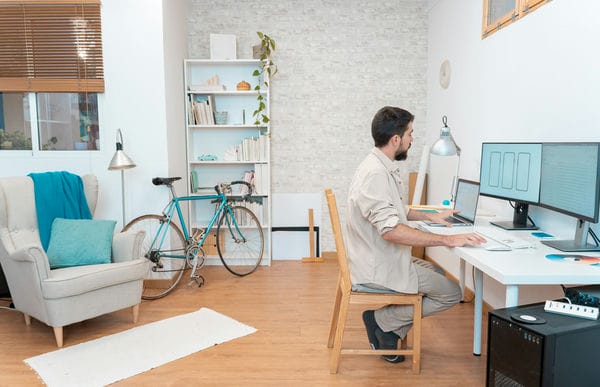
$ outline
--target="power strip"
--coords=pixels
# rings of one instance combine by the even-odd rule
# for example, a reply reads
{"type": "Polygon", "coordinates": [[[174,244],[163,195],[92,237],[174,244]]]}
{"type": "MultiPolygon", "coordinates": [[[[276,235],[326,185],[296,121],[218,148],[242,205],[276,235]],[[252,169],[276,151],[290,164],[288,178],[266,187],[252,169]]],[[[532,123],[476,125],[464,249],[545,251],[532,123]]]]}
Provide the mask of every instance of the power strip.
{"type": "Polygon", "coordinates": [[[557,301],[553,301],[547,300],[545,304],[544,310],[548,312],[567,315],[569,316],[576,317],[593,320],[597,320],[599,316],[599,307],[584,306],[580,305],[561,302],[557,301]]]}

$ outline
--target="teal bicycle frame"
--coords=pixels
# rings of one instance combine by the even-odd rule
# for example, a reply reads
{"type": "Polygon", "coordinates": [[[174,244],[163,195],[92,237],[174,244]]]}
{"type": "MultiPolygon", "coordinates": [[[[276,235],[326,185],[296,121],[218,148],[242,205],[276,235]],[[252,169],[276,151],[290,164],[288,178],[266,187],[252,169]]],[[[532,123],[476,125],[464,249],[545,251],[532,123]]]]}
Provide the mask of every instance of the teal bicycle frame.
{"type": "Polygon", "coordinates": [[[161,224],[153,239],[148,254],[158,251],[162,252],[160,256],[152,256],[148,258],[152,260],[157,260],[162,256],[173,258],[185,259],[186,256],[185,251],[180,255],[174,254],[163,254],[162,246],[168,233],[167,232],[175,211],[179,220],[186,244],[186,248],[193,243],[196,243],[191,236],[189,232],[179,203],[185,201],[208,200],[217,200],[220,202],[206,228],[201,239],[197,242],[199,247],[202,247],[205,241],[217,220],[222,213],[224,208],[229,213],[230,217],[237,232],[242,235],[236,219],[228,204],[226,195],[222,193],[208,195],[190,196],[177,197],[172,190],[172,198],[162,212],[165,219],[161,224]]]}

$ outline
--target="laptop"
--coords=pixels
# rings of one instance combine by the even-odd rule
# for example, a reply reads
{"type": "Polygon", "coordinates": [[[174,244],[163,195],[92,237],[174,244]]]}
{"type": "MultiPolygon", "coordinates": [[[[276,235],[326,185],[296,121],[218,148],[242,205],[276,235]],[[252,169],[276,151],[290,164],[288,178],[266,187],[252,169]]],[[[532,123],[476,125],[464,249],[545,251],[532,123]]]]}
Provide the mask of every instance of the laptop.
{"type": "MultiPolygon", "coordinates": [[[[480,183],[460,178],[458,180],[453,210],[458,210],[459,212],[445,219],[454,226],[473,226],[475,221],[479,195],[479,184],[480,183]]],[[[444,224],[428,221],[424,222],[429,226],[445,226],[444,224]]]]}

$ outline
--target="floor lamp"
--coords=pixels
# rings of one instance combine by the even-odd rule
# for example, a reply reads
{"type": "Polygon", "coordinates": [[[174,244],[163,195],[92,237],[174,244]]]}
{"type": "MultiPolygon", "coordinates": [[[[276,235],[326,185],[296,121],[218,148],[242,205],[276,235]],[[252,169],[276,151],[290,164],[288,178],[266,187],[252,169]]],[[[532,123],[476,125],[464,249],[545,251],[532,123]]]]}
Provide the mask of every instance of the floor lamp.
{"type": "Polygon", "coordinates": [[[430,148],[426,145],[424,146],[416,182],[412,205],[419,205],[422,193],[425,175],[426,173],[430,154],[441,156],[449,156],[458,155],[458,162],[456,172],[453,178],[451,193],[451,201],[454,201],[460,165],[460,159],[461,149],[456,143],[447,124],[447,117],[443,115],[442,122],[444,125],[440,131],[440,135],[438,139],[430,148]]]}
{"type": "Polygon", "coordinates": [[[121,185],[122,207],[122,227],[126,226],[125,225],[125,195],[124,170],[127,169],[134,168],[136,165],[131,158],[124,153],[123,148],[123,138],[122,133],[120,127],[117,131],[116,140],[116,152],[113,157],[108,167],[109,170],[120,170],[121,174],[121,185]]]}

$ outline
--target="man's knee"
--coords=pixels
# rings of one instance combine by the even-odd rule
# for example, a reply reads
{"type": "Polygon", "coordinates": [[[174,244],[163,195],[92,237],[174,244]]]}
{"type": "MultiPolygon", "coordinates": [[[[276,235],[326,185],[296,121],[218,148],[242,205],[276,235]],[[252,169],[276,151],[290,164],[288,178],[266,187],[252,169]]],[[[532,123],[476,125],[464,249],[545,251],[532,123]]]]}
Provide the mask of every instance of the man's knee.
{"type": "Polygon", "coordinates": [[[459,303],[462,298],[462,294],[460,285],[449,279],[448,280],[451,284],[449,287],[451,290],[448,295],[448,303],[454,305],[458,303],[459,303]]]}

